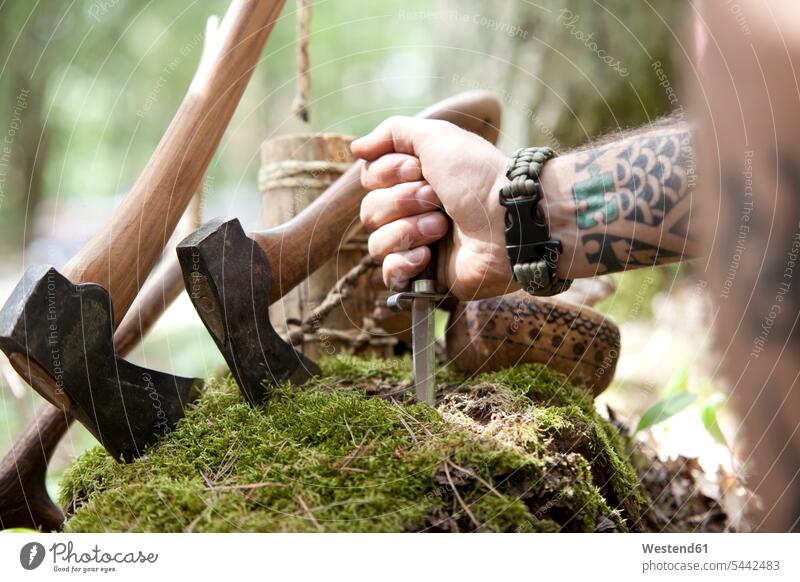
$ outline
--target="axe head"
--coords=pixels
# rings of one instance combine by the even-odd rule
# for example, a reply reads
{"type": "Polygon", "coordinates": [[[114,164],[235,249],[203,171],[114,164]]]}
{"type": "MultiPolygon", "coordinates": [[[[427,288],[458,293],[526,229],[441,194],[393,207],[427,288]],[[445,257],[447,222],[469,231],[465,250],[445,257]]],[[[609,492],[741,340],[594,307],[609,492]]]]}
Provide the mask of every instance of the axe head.
{"type": "Polygon", "coordinates": [[[198,396],[202,382],[198,379],[180,377],[139,367],[115,356],[111,297],[104,288],[96,284],[73,284],[51,266],[34,266],[29,268],[0,312],[0,347],[9,357],[17,372],[48,400],[57,406],[65,408],[95,436],[115,459],[129,461],[139,456],[160,437],[171,432],[184,414],[185,407],[198,396]]]}
{"type": "Polygon", "coordinates": [[[289,381],[295,384],[302,384],[312,376],[320,373],[318,366],[283,340],[269,322],[268,299],[272,280],[272,271],[265,253],[255,241],[247,236],[238,220],[223,221],[216,219],[206,224],[182,241],[176,248],[187,292],[203,322],[223,355],[244,396],[252,406],[262,401],[268,396],[268,385],[289,381]]]}

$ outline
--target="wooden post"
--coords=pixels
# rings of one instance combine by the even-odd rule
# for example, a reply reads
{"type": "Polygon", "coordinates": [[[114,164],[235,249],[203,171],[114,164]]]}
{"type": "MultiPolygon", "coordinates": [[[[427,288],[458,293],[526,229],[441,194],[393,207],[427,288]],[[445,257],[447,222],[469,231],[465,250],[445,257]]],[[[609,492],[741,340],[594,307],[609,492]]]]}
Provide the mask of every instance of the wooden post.
{"type": "MultiPolygon", "coordinates": [[[[261,152],[262,166],[259,173],[259,187],[263,195],[263,220],[267,228],[278,226],[293,218],[319,196],[356,161],[350,151],[351,137],[337,134],[293,134],[270,139],[263,143],[261,152]]],[[[392,352],[384,336],[354,344],[344,336],[352,335],[354,339],[365,331],[371,331],[371,314],[377,290],[370,282],[370,275],[365,275],[359,280],[353,293],[329,314],[323,321],[313,322],[317,337],[316,341],[308,342],[297,348],[313,359],[342,352],[378,356],[389,356],[392,352]]],[[[278,332],[285,334],[305,318],[322,302],[338,280],[367,255],[367,234],[357,217],[342,236],[336,255],[302,283],[270,307],[270,319],[278,332]]],[[[308,253],[306,248],[282,249],[281,253],[308,253]]]]}

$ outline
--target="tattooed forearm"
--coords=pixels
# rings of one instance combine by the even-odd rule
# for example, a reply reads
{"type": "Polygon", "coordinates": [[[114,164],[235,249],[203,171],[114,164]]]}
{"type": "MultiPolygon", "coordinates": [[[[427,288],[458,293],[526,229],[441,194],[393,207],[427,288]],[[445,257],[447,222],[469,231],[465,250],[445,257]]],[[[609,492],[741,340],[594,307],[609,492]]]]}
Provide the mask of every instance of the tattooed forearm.
{"type": "Polygon", "coordinates": [[[622,146],[613,145],[590,151],[578,156],[575,165],[576,176],[584,178],[573,185],[573,194],[578,212],[578,227],[584,229],[622,219],[652,226],[660,225],[681,199],[685,197],[694,179],[694,162],[690,144],[692,135],[686,130],[657,135],[645,135],[622,146]]]}
{"type": "Polygon", "coordinates": [[[596,274],[677,261],[691,253],[691,195],[695,185],[695,162],[691,131],[684,123],[676,123],[670,126],[643,132],[597,147],[574,153],[569,158],[571,178],[568,182],[577,230],[576,237],[576,258],[581,256],[596,274]]]}
{"type": "Polygon", "coordinates": [[[602,272],[616,272],[639,267],[650,267],[661,263],[672,262],[681,259],[681,253],[662,248],[637,239],[630,238],[599,232],[583,235],[582,240],[585,250],[587,260],[600,268],[602,272]]]}

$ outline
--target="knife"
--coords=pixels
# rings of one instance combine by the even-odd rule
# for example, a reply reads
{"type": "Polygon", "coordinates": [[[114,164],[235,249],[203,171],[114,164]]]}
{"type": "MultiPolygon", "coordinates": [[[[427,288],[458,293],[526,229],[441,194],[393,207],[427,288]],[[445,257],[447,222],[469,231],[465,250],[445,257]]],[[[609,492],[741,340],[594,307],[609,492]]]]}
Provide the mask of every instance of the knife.
{"type": "Polygon", "coordinates": [[[423,271],[410,282],[410,291],[393,294],[387,300],[388,307],[394,311],[411,309],[412,321],[412,351],[414,386],[417,400],[433,406],[435,402],[435,306],[445,298],[444,294],[437,293],[436,286],[437,260],[439,242],[437,241],[429,245],[431,252],[431,259],[423,271]]]}

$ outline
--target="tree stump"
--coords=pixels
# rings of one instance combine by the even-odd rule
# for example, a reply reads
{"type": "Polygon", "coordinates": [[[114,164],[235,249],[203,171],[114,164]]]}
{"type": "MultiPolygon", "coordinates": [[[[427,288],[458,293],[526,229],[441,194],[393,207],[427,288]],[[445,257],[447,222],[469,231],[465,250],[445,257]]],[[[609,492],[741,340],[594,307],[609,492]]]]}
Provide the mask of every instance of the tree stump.
{"type": "Polygon", "coordinates": [[[452,376],[438,383],[435,409],[416,402],[410,391],[411,367],[410,360],[364,360],[347,356],[321,359],[322,374],[300,388],[281,385],[278,396],[267,405],[248,407],[232,380],[211,382],[176,430],[154,447],[140,463],[118,464],[100,446],[81,456],[65,474],[59,501],[68,508],[67,533],[99,531],[200,532],[248,531],[253,532],[474,532],[635,531],[650,523],[642,518],[650,502],[641,488],[626,443],[615,426],[597,414],[590,393],[540,365],[527,365],[465,380],[452,376]]]}

